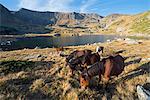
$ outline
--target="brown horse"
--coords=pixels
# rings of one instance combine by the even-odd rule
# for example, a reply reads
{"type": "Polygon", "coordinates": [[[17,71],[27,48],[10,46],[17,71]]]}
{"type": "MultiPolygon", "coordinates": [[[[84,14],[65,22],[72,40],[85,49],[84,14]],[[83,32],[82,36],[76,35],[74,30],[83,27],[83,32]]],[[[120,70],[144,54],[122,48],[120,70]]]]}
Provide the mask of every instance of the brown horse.
{"type": "Polygon", "coordinates": [[[87,68],[88,65],[91,65],[99,61],[100,61],[100,55],[97,53],[99,52],[91,54],[90,54],[86,56],[85,55],[83,60],[82,58],[82,64],[84,68],[87,68]]]}
{"type": "Polygon", "coordinates": [[[70,60],[74,58],[77,58],[81,56],[91,54],[92,52],[93,51],[89,50],[85,49],[87,50],[79,50],[73,51],[66,59],[67,64],[69,61],[70,60]]]}
{"type": "Polygon", "coordinates": [[[97,75],[99,75],[99,81],[101,81],[101,75],[104,75],[104,77],[107,81],[109,80],[111,76],[117,76],[122,73],[122,70],[123,72],[125,66],[124,62],[124,58],[122,56],[118,55],[114,56],[111,56],[102,60],[103,61],[98,62],[94,64],[89,68],[88,69],[83,71],[80,76],[80,83],[81,87],[85,88],[86,87],[89,85],[89,82],[91,78],[97,75]]]}
{"type": "Polygon", "coordinates": [[[81,67],[87,68],[88,65],[91,65],[99,61],[100,61],[100,55],[97,53],[92,53],[94,54],[84,55],[83,56],[73,59],[70,60],[70,64],[77,65],[83,65],[81,67]]]}
{"type": "Polygon", "coordinates": [[[90,50],[85,49],[87,50],[79,50],[73,51],[68,57],[67,55],[66,62],[66,67],[68,64],[71,70],[71,75],[73,75],[74,70],[82,70],[82,69],[79,65],[78,67],[76,62],[78,61],[74,62],[73,63],[74,59],[76,59],[80,57],[85,56],[92,53],[92,51],[90,50]]]}
{"type": "Polygon", "coordinates": [[[81,57],[71,59],[69,63],[68,64],[71,69],[73,75],[74,70],[77,70],[84,71],[82,70],[87,69],[88,64],[89,65],[91,65],[99,61],[100,61],[100,57],[98,53],[95,53],[87,55],[79,56],[81,57]]]}

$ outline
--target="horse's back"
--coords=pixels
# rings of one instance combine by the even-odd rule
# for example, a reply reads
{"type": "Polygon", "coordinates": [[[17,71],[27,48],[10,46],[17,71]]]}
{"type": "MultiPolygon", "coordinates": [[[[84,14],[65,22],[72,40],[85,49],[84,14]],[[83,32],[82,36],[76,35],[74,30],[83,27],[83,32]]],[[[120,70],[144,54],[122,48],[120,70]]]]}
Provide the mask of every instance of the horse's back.
{"type": "Polygon", "coordinates": [[[117,76],[123,72],[121,71],[123,71],[125,66],[124,62],[124,58],[120,55],[118,55],[114,57],[113,60],[113,65],[112,74],[116,75],[117,76]]]}

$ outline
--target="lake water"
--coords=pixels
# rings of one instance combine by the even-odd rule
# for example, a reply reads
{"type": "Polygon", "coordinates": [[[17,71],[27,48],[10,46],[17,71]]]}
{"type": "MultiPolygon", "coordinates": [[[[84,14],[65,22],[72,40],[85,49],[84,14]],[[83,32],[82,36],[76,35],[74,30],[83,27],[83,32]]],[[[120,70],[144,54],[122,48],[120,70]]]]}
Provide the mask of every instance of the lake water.
{"type": "Polygon", "coordinates": [[[14,50],[28,48],[32,48],[32,49],[36,47],[43,48],[49,47],[49,48],[53,47],[70,46],[74,46],[88,44],[96,43],[101,42],[106,42],[108,40],[112,40],[120,36],[108,35],[82,35],[84,36],[80,36],[64,37],[26,37],[16,38],[10,39],[12,38],[7,38],[7,39],[8,40],[4,42],[3,40],[6,40],[6,39],[3,38],[2,38],[0,42],[1,42],[0,48],[3,50],[14,50]]]}

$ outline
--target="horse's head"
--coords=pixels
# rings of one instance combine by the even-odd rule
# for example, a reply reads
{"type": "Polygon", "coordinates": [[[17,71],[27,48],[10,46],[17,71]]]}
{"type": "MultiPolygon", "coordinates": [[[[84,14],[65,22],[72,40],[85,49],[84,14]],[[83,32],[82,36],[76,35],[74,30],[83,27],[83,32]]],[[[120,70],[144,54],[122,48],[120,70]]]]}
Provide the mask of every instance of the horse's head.
{"type": "Polygon", "coordinates": [[[89,84],[90,79],[87,73],[88,72],[82,72],[80,76],[80,84],[81,88],[85,89],[86,88],[90,85],[89,84]]]}
{"type": "Polygon", "coordinates": [[[96,52],[101,53],[99,52],[103,53],[104,47],[100,46],[97,46],[96,48],[96,52]]]}

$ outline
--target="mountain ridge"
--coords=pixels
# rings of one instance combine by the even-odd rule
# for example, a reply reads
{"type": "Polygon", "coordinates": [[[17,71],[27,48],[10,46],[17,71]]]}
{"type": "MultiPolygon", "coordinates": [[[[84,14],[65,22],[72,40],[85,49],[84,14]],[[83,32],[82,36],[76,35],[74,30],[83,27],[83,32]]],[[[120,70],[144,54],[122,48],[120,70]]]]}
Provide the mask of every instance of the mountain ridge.
{"type": "Polygon", "coordinates": [[[61,12],[41,11],[37,11],[31,10],[24,8],[22,8],[17,11],[11,11],[1,4],[0,5],[0,31],[0,35],[5,34],[18,34],[35,33],[39,34],[40,33],[52,33],[69,34],[71,35],[76,34],[80,34],[107,33],[125,34],[136,33],[150,33],[150,11],[134,15],[120,14],[112,14],[104,17],[99,15],[95,13],[88,13],[68,12],[61,12]]]}

